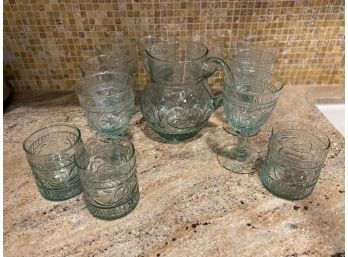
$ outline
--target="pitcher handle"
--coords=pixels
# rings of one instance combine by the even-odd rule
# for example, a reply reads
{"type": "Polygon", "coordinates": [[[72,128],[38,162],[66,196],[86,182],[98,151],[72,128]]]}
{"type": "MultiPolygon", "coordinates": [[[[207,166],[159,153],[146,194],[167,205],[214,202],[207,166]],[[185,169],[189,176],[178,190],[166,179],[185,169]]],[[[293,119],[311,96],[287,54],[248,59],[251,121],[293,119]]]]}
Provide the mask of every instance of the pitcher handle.
{"type": "MultiPolygon", "coordinates": [[[[208,79],[208,77],[212,76],[218,69],[222,70],[224,74],[224,78],[225,84],[230,85],[233,83],[233,76],[231,71],[228,65],[221,59],[217,57],[208,57],[204,63],[203,67],[205,74],[205,78],[208,79]]],[[[208,93],[212,98],[213,99],[212,106],[212,110],[215,110],[214,111],[223,105],[223,97],[219,96],[214,96],[211,91],[206,84],[207,83],[203,83],[203,85],[208,93]]]]}

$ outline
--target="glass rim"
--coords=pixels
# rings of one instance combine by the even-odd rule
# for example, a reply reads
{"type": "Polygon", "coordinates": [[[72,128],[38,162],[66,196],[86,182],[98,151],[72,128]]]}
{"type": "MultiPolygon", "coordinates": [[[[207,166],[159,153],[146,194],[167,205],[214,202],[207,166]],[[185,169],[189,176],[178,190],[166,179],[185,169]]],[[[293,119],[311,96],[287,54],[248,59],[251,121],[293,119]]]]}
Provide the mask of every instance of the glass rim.
{"type": "Polygon", "coordinates": [[[150,48],[146,49],[146,52],[149,56],[150,57],[156,60],[169,63],[190,63],[190,62],[199,60],[207,56],[209,51],[208,49],[203,43],[191,41],[170,41],[166,42],[161,42],[153,44],[150,48]],[[184,42],[196,45],[199,45],[203,47],[204,49],[204,54],[203,54],[199,57],[190,59],[188,60],[175,60],[177,59],[171,60],[159,58],[153,55],[149,50],[156,45],[165,44],[169,44],[173,43],[176,44],[180,42],[184,42]]]}
{"type": "Polygon", "coordinates": [[[82,81],[86,81],[94,77],[105,75],[114,75],[121,74],[125,75],[126,78],[129,79],[134,83],[134,78],[127,73],[125,72],[124,72],[104,71],[106,72],[100,72],[81,78],[75,85],[75,90],[76,94],[82,96],[90,98],[107,98],[114,97],[118,95],[126,94],[133,90],[131,86],[128,90],[125,90],[121,92],[106,96],[96,96],[82,93],[81,87],[83,86],[80,84],[84,82],[82,81]]]}
{"type": "Polygon", "coordinates": [[[236,45],[238,44],[242,44],[253,45],[264,42],[271,42],[276,45],[273,47],[268,47],[271,48],[279,48],[280,39],[278,36],[272,35],[271,36],[250,34],[242,37],[239,37],[236,41],[236,45]]]}
{"type": "MultiPolygon", "coordinates": [[[[113,141],[119,140],[119,141],[123,140],[127,142],[130,146],[131,154],[129,158],[127,158],[127,162],[128,162],[134,157],[136,157],[136,151],[134,145],[131,140],[130,140],[126,137],[122,136],[118,136],[113,138],[105,138],[95,134],[95,136],[94,137],[89,139],[85,145],[86,146],[91,143],[100,141],[109,144],[113,141]],[[91,140],[93,141],[90,141],[91,140]]],[[[75,161],[77,167],[82,170],[86,170],[86,168],[80,166],[78,162],[75,161]]],[[[86,155],[87,153],[87,149],[85,153],[86,155]]]]}
{"type": "MultiPolygon", "coordinates": [[[[116,45],[120,47],[120,48],[133,48],[134,46],[134,53],[128,54],[119,54],[119,56],[124,58],[125,59],[129,62],[133,61],[133,60],[137,59],[136,49],[137,45],[137,40],[133,41],[135,42],[129,42],[118,44],[113,44],[111,45],[116,45]],[[129,58],[130,57],[132,58],[129,58]]],[[[117,51],[118,53],[119,49],[107,49],[97,48],[95,52],[96,52],[96,56],[103,55],[108,55],[112,56],[113,55],[117,55],[117,51]]],[[[87,59],[94,57],[92,56],[87,59]]],[[[123,49],[123,51],[127,51],[124,49],[123,49]]],[[[131,49],[126,49],[129,50],[131,49]]]]}
{"type": "Polygon", "coordinates": [[[47,126],[39,129],[34,132],[31,134],[24,140],[23,145],[23,149],[26,153],[28,155],[40,157],[43,157],[54,156],[67,151],[71,149],[80,141],[81,137],[81,133],[80,129],[75,126],[67,124],[55,124],[53,125],[47,126]],[[30,138],[36,134],[50,128],[54,128],[55,127],[68,127],[76,131],[77,133],[77,138],[73,144],[66,148],[62,150],[49,154],[35,154],[29,151],[28,146],[26,146],[27,143],[30,138]]]}
{"type": "Polygon", "coordinates": [[[123,140],[127,142],[131,147],[131,153],[130,157],[126,160],[128,161],[131,159],[135,156],[136,156],[136,151],[134,145],[131,140],[130,140],[126,137],[122,136],[118,136],[110,138],[106,138],[99,135],[97,134],[99,133],[95,133],[94,137],[88,139],[85,145],[86,145],[86,147],[90,144],[100,141],[108,144],[114,141],[119,141],[123,140]]]}
{"type": "MultiPolygon", "coordinates": [[[[262,51],[262,52],[267,54],[271,58],[264,58],[262,59],[262,63],[260,66],[264,65],[265,64],[275,64],[277,60],[277,55],[273,53],[270,52],[272,48],[262,49],[258,49],[255,47],[250,47],[246,50],[251,50],[262,51]]],[[[239,60],[244,60],[245,58],[240,57],[236,54],[233,54],[233,55],[229,57],[229,61],[235,63],[251,63],[250,61],[246,61],[244,62],[239,60]]],[[[257,60],[253,61],[256,62],[257,62],[257,60]]]]}
{"type": "MultiPolygon", "coordinates": [[[[279,142],[275,135],[276,131],[277,130],[281,131],[279,127],[283,125],[288,125],[290,127],[289,125],[291,124],[299,125],[305,127],[306,129],[306,127],[312,130],[313,131],[315,131],[315,133],[321,135],[323,139],[324,138],[326,142],[322,142],[319,138],[319,140],[323,143],[324,147],[320,149],[321,150],[317,152],[324,152],[330,149],[331,143],[330,138],[320,129],[309,124],[297,121],[281,121],[274,123],[271,130],[271,137],[275,139],[277,143],[281,145],[287,149],[288,147],[279,142]]],[[[305,129],[297,129],[302,131],[305,129]]],[[[316,135],[311,133],[309,133],[314,136],[316,135]]]]}
{"type": "MultiPolygon", "coordinates": [[[[253,96],[264,97],[270,95],[270,96],[275,94],[282,90],[285,84],[285,82],[279,78],[274,76],[271,77],[275,78],[274,77],[276,78],[276,83],[272,83],[272,81],[263,83],[265,86],[272,85],[272,86],[278,84],[279,84],[278,87],[276,87],[275,91],[271,92],[266,92],[261,94],[257,93],[249,92],[241,92],[240,90],[236,89],[235,90],[237,93],[242,95],[249,96],[253,96]]],[[[237,84],[246,85],[250,85],[251,83],[243,82],[244,83],[239,83],[237,84]]],[[[271,75],[270,72],[268,75],[271,75]]],[[[266,76],[266,75],[264,76],[265,78],[266,76]]],[[[234,83],[236,83],[235,81],[234,83]]]]}
{"type": "MultiPolygon", "coordinates": [[[[93,176],[91,178],[85,177],[83,179],[79,178],[82,180],[91,183],[98,183],[113,182],[115,181],[119,182],[121,180],[118,178],[114,178],[102,180],[98,180],[95,172],[91,172],[93,176]]],[[[82,168],[79,164],[78,166],[78,162],[75,161],[75,163],[77,167],[80,171],[81,173],[85,173],[89,171],[85,168],[82,168]]],[[[137,160],[135,160],[133,165],[128,169],[127,168],[127,172],[131,172],[133,170],[137,167],[137,160]]],[[[127,165],[125,164],[121,165],[116,167],[127,167],[127,165]]],[[[117,183],[117,184],[121,184],[123,181],[121,183],[117,183]]]]}
{"type": "Polygon", "coordinates": [[[153,34],[149,34],[141,36],[140,37],[136,39],[136,43],[137,45],[139,44],[143,44],[145,40],[151,39],[155,39],[164,40],[164,38],[160,36],[157,36],[153,34]]]}
{"type": "MultiPolygon", "coordinates": [[[[123,61],[126,65],[127,64],[133,60],[134,58],[133,59],[129,59],[124,56],[117,56],[116,54],[100,53],[101,54],[96,54],[98,55],[91,56],[83,60],[83,62],[79,65],[82,69],[84,65],[85,66],[89,64],[88,61],[94,60],[99,58],[97,57],[110,57],[110,58],[123,61]]],[[[110,53],[112,53],[111,51],[110,53]]]]}

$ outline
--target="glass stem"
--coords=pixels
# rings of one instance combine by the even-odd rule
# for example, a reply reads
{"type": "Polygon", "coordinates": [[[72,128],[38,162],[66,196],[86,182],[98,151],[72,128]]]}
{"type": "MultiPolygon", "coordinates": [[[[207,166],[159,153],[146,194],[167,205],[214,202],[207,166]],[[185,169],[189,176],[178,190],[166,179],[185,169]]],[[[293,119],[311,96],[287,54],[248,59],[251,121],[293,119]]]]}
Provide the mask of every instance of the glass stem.
{"type": "Polygon", "coordinates": [[[235,150],[235,158],[240,161],[244,161],[247,157],[248,156],[247,147],[248,141],[248,137],[240,136],[239,134],[238,139],[237,146],[235,150]]]}

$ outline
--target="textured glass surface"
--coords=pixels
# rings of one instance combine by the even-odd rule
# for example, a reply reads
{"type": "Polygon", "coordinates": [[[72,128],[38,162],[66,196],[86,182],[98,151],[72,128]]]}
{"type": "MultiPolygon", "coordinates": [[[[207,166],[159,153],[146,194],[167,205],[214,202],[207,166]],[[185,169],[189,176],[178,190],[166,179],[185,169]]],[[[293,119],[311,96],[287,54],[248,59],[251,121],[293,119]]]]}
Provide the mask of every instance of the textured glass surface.
{"type": "Polygon", "coordinates": [[[326,135],[318,129],[306,124],[295,122],[283,122],[275,125],[272,130],[272,134],[269,140],[267,155],[264,164],[261,180],[266,188],[274,194],[287,199],[300,199],[309,195],[312,191],[318,179],[330,146],[330,142],[326,135]]]}
{"type": "Polygon", "coordinates": [[[146,50],[149,72],[152,83],[146,87],[142,100],[142,109],[143,115],[150,127],[163,138],[173,141],[179,141],[191,138],[196,134],[204,127],[208,120],[212,111],[218,106],[219,100],[212,95],[210,88],[206,85],[204,80],[213,73],[211,70],[214,66],[209,64],[218,64],[229,72],[228,68],[220,59],[213,57],[209,59],[206,58],[208,50],[203,44],[191,42],[163,42],[156,43],[146,50]]]}
{"type": "MultiPolygon", "coordinates": [[[[122,38],[119,38],[116,40],[121,41],[117,44],[104,44],[100,46],[97,46],[96,53],[96,55],[101,55],[112,56],[118,60],[121,59],[125,59],[127,63],[129,74],[132,75],[136,72],[137,72],[137,52],[136,41],[134,40],[122,38]]],[[[121,71],[119,70],[112,70],[115,71],[121,71]]]]}
{"type": "Polygon", "coordinates": [[[256,82],[251,84],[244,84],[237,83],[233,85],[225,85],[224,92],[224,109],[225,115],[229,124],[234,127],[239,134],[246,136],[252,135],[268,120],[277,101],[279,96],[279,92],[281,85],[269,83],[259,85],[256,82]]]}
{"type": "Polygon", "coordinates": [[[199,83],[193,84],[189,86],[184,84],[180,86],[172,87],[165,84],[160,84],[156,83],[148,86],[144,93],[142,100],[142,109],[143,115],[151,128],[165,138],[169,140],[183,140],[191,137],[198,133],[201,128],[205,126],[212,111],[212,98],[202,87],[199,83]]]}
{"type": "Polygon", "coordinates": [[[255,36],[250,37],[241,39],[237,41],[236,45],[231,54],[231,56],[228,61],[228,63],[233,73],[234,77],[238,83],[242,83],[251,82],[256,79],[260,80],[264,80],[269,82],[273,73],[274,67],[276,63],[278,54],[278,41],[273,39],[266,40],[255,36]]]}
{"type": "Polygon", "coordinates": [[[79,169],[79,174],[87,206],[93,216],[103,219],[115,219],[124,216],[133,210],[139,201],[139,190],[137,176],[137,167],[138,163],[133,144],[126,138],[119,137],[119,138],[105,140],[100,138],[91,139],[87,142],[85,154],[75,160],[79,169]]]}
{"type": "Polygon", "coordinates": [[[137,43],[138,49],[142,57],[143,63],[143,65],[146,71],[149,72],[149,66],[148,62],[149,62],[146,51],[154,45],[154,44],[162,42],[166,42],[167,40],[162,37],[158,37],[153,35],[148,35],[138,39],[138,45],[137,43]]]}
{"type": "Polygon", "coordinates": [[[77,168],[74,162],[75,155],[79,156],[83,153],[84,149],[83,143],[81,137],[80,132],[77,128],[66,125],[56,125],[41,129],[29,136],[24,142],[23,147],[26,153],[27,159],[32,171],[40,192],[43,197],[49,200],[56,201],[66,200],[79,194],[82,190],[78,177],[77,168]]]}
{"type": "Polygon", "coordinates": [[[108,71],[113,72],[120,72],[129,73],[131,76],[134,72],[129,65],[129,60],[123,56],[118,56],[111,53],[105,53],[94,57],[92,57],[84,61],[80,66],[81,73],[83,77],[87,76],[91,76],[99,73],[108,71]]]}
{"type": "Polygon", "coordinates": [[[240,81],[234,80],[232,84],[225,83],[224,92],[224,110],[227,121],[235,130],[238,137],[238,141],[236,146],[226,145],[219,150],[218,155],[218,160],[223,167],[231,171],[238,173],[253,173],[258,169],[259,163],[261,158],[257,151],[247,146],[247,141],[249,136],[256,134],[269,118],[277,102],[280,92],[283,87],[283,83],[274,78],[269,83],[262,80],[256,80],[251,83],[248,81],[240,81]]]}
{"type": "MultiPolygon", "coordinates": [[[[233,78],[236,85],[249,84],[257,87],[265,85],[271,81],[273,72],[278,56],[279,49],[278,48],[278,42],[275,38],[271,37],[248,36],[237,41],[232,50],[228,59],[228,64],[233,74],[233,78]]],[[[235,135],[237,133],[233,127],[226,125],[223,128],[229,133],[235,135]]],[[[258,130],[253,132],[257,134],[258,130]]]]}
{"type": "Polygon", "coordinates": [[[255,86],[259,86],[264,85],[271,81],[272,75],[272,71],[267,66],[257,62],[253,59],[238,57],[240,56],[234,56],[229,60],[228,64],[232,72],[234,80],[237,85],[246,84],[254,85],[255,86]]]}
{"type": "Polygon", "coordinates": [[[129,124],[134,112],[134,98],[133,87],[134,83],[132,78],[125,73],[117,72],[119,73],[106,72],[83,78],[76,86],[75,90],[78,96],[81,106],[84,111],[90,126],[96,130],[102,137],[116,137],[123,134],[129,124]]]}
{"type": "Polygon", "coordinates": [[[279,50],[279,40],[275,37],[271,37],[269,38],[261,36],[248,36],[237,41],[235,52],[236,56],[241,58],[245,60],[252,61],[258,65],[260,64],[266,67],[268,71],[268,73],[272,73],[275,63],[276,63],[279,50]]]}

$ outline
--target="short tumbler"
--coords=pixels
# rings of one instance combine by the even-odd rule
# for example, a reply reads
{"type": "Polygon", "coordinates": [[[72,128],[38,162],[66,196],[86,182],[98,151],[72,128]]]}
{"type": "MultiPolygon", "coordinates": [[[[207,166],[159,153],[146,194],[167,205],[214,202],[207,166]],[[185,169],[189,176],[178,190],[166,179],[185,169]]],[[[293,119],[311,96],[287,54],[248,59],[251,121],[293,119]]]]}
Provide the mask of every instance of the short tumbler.
{"type": "Polygon", "coordinates": [[[103,72],[91,76],[85,77],[78,82],[75,88],[77,94],[82,108],[88,121],[90,126],[96,130],[102,137],[111,138],[119,136],[124,134],[130,122],[134,112],[135,102],[133,89],[134,81],[127,73],[119,72],[103,72]]]}
{"type": "Polygon", "coordinates": [[[128,214],[135,208],[139,200],[139,190],[137,176],[137,171],[138,159],[133,144],[126,138],[120,137],[118,138],[110,139],[94,138],[88,141],[86,145],[86,153],[79,158],[76,158],[76,163],[79,168],[79,176],[83,188],[85,200],[87,207],[93,216],[102,219],[111,220],[119,218],[128,214]]]}
{"type": "Polygon", "coordinates": [[[279,122],[272,129],[272,133],[269,140],[267,156],[266,156],[261,176],[261,180],[264,186],[273,194],[286,199],[295,200],[305,198],[312,192],[319,177],[320,172],[324,164],[330,145],[330,140],[323,132],[316,128],[309,125],[297,122],[279,122]]]}
{"type": "Polygon", "coordinates": [[[23,144],[27,159],[30,166],[40,192],[43,197],[49,200],[56,201],[66,200],[75,196],[82,192],[82,189],[79,181],[77,168],[74,161],[74,156],[81,156],[84,151],[84,147],[80,131],[78,128],[67,125],[54,125],[38,130],[27,138],[23,144]]]}

